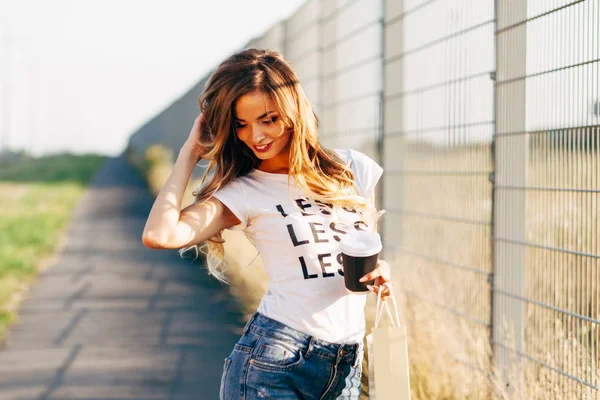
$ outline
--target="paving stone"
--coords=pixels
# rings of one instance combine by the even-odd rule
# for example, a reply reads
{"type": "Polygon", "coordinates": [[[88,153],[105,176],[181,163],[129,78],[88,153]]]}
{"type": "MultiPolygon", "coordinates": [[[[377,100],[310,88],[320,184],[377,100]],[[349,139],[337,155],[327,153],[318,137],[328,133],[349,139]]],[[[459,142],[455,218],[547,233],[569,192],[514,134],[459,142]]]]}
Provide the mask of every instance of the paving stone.
{"type": "Polygon", "coordinates": [[[41,285],[35,285],[31,292],[32,298],[38,301],[55,300],[66,300],[76,295],[88,285],[88,282],[78,281],[74,278],[74,274],[70,274],[68,275],[48,275],[43,278],[45,284],[41,285]]]}
{"type": "MultiPolygon", "coordinates": [[[[113,383],[108,383],[104,385],[80,386],[72,384],[70,385],[62,385],[53,391],[49,399],[56,400],[79,400],[83,399],[94,400],[162,400],[169,399],[170,393],[170,385],[164,388],[138,384],[130,385],[120,385],[113,383]]],[[[196,397],[187,397],[187,399],[199,399],[196,397]]]]}
{"type": "Polygon", "coordinates": [[[17,389],[32,385],[45,386],[51,383],[54,379],[60,366],[67,361],[72,349],[66,348],[45,348],[41,349],[21,349],[17,350],[7,349],[0,352],[0,393],[3,395],[0,398],[4,399],[4,390],[11,389],[17,389]]]}
{"type": "MultiPolygon", "coordinates": [[[[46,390],[46,385],[20,385],[16,387],[0,387],[1,400],[28,400],[37,399],[41,397],[46,390]]],[[[191,398],[193,397],[182,397],[182,400],[185,399],[191,398]]]]}

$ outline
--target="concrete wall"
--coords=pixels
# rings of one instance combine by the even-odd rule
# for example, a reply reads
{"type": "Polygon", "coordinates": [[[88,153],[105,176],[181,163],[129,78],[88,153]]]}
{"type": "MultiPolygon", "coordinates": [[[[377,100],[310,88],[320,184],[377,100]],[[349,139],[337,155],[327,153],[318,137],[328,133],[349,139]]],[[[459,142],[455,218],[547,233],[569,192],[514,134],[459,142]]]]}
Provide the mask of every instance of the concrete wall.
{"type": "MultiPolygon", "coordinates": [[[[128,145],[128,149],[136,160],[142,158],[146,149],[153,144],[161,144],[172,150],[174,159],[189,134],[193,123],[199,112],[198,97],[201,94],[208,77],[205,77],[191,89],[162,112],[147,122],[131,136],[128,145]]],[[[198,168],[194,175],[196,177],[201,176],[204,169],[198,168]]]]}

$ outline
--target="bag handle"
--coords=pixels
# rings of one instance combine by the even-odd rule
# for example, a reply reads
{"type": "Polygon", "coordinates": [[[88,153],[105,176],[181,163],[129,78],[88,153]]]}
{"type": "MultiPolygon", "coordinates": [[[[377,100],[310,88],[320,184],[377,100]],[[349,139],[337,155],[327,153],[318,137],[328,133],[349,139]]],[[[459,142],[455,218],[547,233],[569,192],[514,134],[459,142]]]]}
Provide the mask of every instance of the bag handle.
{"type": "Polygon", "coordinates": [[[377,295],[376,309],[375,320],[374,328],[378,327],[383,313],[383,309],[385,306],[385,302],[382,302],[381,295],[381,287],[377,295]]]}
{"type": "Polygon", "coordinates": [[[380,287],[377,296],[376,310],[375,323],[374,328],[378,327],[381,320],[383,313],[384,308],[388,316],[394,327],[399,327],[401,326],[397,304],[394,293],[391,286],[390,282],[384,282],[380,287]],[[394,309],[394,314],[393,316],[386,301],[382,301],[381,295],[382,291],[382,285],[388,288],[394,309]]]}

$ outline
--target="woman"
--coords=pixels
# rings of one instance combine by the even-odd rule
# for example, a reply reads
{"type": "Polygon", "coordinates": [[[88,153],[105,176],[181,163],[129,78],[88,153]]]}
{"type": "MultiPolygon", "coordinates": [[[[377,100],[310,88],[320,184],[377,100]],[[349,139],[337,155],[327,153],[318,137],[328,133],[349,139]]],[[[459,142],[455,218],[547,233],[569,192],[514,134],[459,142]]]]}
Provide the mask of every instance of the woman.
{"type": "MultiPolygon", "coordinates": [[[[363,347],[365,296],[348,294],[345,290],[339,245],[340,239],[348,230],[374,230],[378,215],[373,204],[373,190],[383,171],[373,160],[361,153],[349,150],[330,151],[321,147],[317,138],[318,121],[291,67],[283,57],[276,52],[250,49],[234,55],[223,62],[212,75],[199,99],[200,114],[179,154],[172,173],[156,199],[144,230],[143,243],[150,248],[188,248],[205,242],[209,273],[225,282],[221,233],[226,229],[241,229],[260,252],[269,280],[269,287],[257,311],[246,325],[242,336],[225,362],[221,386],[220,399],[296,398],[307,399],[359,399],[363,347]],[[181,199],[194,167],[201,158],[211,161],[194,203],[180,211],[181,199]]],[[[376,280],[370,290],[377,293],[382,286],[382,297],[389,297],[389,289],[380,285],[390,280],[389,266],[381,260],[376,269],[360,280],[365,281],[376,280]]]]}

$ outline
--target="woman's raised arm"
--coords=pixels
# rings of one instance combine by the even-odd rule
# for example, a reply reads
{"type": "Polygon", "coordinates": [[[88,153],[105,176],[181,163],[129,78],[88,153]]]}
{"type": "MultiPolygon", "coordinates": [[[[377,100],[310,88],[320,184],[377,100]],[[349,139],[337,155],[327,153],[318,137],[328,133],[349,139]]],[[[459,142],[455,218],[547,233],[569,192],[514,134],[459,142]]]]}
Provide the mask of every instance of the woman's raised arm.
{"type": "Polygon", "coordinates": [[[171,173],[155,200],[144,229],[142,240],[145,246],[155,249],[174,249],[204,242],[222,230],[240,223],[233,213],[217,199],[213,198],[200,204],[193,204],[181,210],[182,198],[196,164],[206,152],[206,148],[200,144],[201,132],[205,131],[205,122],[203,116],[199,116],[195,121],[190,136],[181,149],[171,173]]]}

